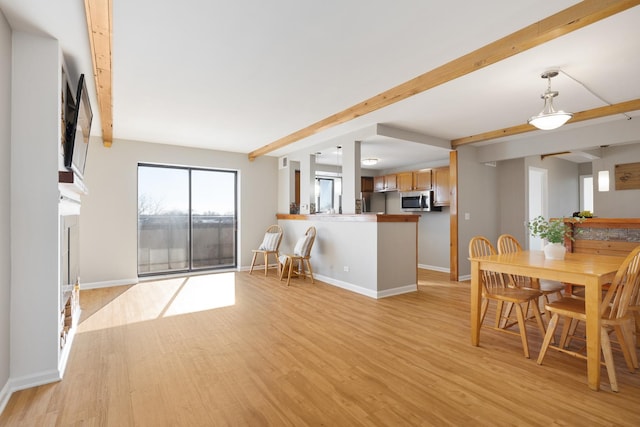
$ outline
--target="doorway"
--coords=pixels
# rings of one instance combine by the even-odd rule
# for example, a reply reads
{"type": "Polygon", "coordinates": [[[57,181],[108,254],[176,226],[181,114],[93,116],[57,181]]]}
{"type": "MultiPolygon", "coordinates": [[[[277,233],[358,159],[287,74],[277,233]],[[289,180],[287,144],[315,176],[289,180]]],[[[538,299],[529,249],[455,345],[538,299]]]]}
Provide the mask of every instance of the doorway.
{"type": "MultiPolygon", "coordinates": [[[[528,222],[538,216],[548,217],[548,170],[534,167],[529,167],[528,174],[528,222]]],[[[542,250],[544,242],[541,238],[529,235],[529,250],[542,250]]]]}

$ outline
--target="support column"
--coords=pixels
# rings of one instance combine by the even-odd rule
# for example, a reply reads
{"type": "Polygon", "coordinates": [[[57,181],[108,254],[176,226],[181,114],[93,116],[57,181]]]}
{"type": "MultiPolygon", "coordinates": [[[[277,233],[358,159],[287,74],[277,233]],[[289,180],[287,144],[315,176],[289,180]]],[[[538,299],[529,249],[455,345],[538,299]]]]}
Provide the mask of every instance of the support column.
{"type": "Polygon", "coordinates": [[[316,163],[316,155],[311,154],[300,162],[300,213],[305,214],[316,213],[315,187],[316,163]]]}
{"type": "Polygon", "coordinates": [[[361,141],[352,141],[344,144],[342,150],[342,212],[345,214],[352,214],[356,213],[356,200],[361,200],[361,165],[360,161],[361,155],[361,141]]]}

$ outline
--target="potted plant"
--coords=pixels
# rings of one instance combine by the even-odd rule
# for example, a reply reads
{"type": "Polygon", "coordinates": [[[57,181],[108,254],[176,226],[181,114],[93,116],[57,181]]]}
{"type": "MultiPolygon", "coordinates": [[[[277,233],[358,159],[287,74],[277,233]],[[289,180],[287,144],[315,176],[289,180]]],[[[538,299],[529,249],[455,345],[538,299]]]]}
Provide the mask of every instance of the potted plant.
{"type": "Polygon", "coordinates": [[[538,237],[547,241],[549,244],[544,247],[545,257],[548,259],[563,259],[567,249],[563,245],[565,236],[573,240],[572,229],[569,225],[565,223],[565,217],[547,220],[542,216],[538,216],[526,224],[532,236],[538,237]]]}

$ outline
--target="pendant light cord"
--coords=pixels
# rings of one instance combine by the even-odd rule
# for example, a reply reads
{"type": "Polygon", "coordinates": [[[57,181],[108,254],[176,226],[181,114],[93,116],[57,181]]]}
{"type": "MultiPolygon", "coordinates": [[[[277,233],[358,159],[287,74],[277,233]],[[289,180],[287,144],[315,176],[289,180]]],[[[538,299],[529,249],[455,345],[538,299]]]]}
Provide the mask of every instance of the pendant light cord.
{"type": "MultiPolygon", "coordinates": [[[[577,83],[581,85],[583,87],[590,93],[604,103],[610,106],[614,105],[596,93],[591,89],[588,87],[583,83],[575,78],[564,71],[560,69],[558,71],[577,83]]],[[[633,118],[627,114],[623,112],[622,111],[621,115],[626,116],[627,120],[631,120],[633,118]]]]}

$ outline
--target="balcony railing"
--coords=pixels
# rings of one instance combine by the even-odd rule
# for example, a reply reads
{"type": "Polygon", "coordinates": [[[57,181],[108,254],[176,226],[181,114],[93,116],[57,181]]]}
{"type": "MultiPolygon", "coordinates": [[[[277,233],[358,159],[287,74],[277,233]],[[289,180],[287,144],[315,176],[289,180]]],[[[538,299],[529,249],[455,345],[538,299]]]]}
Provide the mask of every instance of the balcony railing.
{"type": "Polygon", "coordinates": [[[235,255],[236,241],[235,220],[234,216],[218,215],[200,215],[192,217],[191,234],[191,246],[190,242],[190,227],[188,214],[171,214],[169,215],[140,215],[138,219],[138,274],[142,275],[162,272],[185,271],[200,269],[234,267],[236,263],[235,255]]]}

